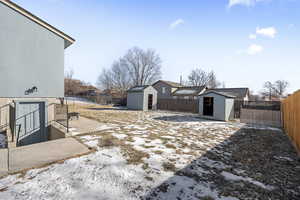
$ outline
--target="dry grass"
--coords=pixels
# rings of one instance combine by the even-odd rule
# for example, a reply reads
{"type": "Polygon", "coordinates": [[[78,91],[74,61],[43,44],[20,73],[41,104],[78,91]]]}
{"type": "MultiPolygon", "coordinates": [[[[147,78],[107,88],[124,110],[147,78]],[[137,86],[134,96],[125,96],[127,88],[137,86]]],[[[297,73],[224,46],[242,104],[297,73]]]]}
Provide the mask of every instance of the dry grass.
{"type": "Polygon", "coordinates": [[[125,156],[128,164],[139,164],[144,163],[143,160],[145,158],[149,158],[150,156],[148,153],[137,150],[131,145],[130,144],[126,144],[125,141],[119,139],[115,137],[110,134],[107,134],[98,140],[98,146],[101,147],[120,147],[122,152],[125,156]]]}
{"type": "Polygon", "coordinates": [[[137,149],[134,149],[132,145],[124,144],[126,145],[122,145],[121,150],[122,148],[122,152],[126,155],[127,159],[126,159],[128,164],[138,164],[143,163],[143,159],[145,158],[149,158],[151,156],[148,153],[136,150],[137,149]]]}
{"type": "Polygon", "coordinates": [[[168,148],[174,149],[178,149],[177,148],[175,145],[171,144],[170,145],[169,143],[164,145],[168,148]]]}
{"type": "Polygon", "coordinates": [[[163,151],[159,150],[155,150],[154,153],[159,155],[163,154],[163,151]]]}
{"type": "Polygon", "coordinates": [[[105,135],[100,139],[98,141],[98,146],[101,147],[110,147],[121,146],[121,141],[117,138],[111,135],[105,135]]]}
{"type": "Polygon", "coordinates": [[[0,188],[0,192],[3,192],[8,190],[8,187],[3,187],[5,188],[0,188]]]}
{"type": "Polygon", "coordinates": [[[176,170],[176,168],[174,164],[169,162],[164,162],[162,165],[164,170],[166,171],[170,171],[175,172],[176,170]]]}

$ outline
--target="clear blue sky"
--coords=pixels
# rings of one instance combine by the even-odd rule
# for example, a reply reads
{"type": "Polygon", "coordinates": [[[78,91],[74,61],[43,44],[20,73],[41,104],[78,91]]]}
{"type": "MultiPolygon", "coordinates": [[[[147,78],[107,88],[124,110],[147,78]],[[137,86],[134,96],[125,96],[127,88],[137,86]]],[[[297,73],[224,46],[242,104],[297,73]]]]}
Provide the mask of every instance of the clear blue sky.
{"type": "Polygon", "coordinates": [[[131,0],[45,0],[41,1],[31,0],[14,0],[20,5],[76,39],[76,43],[66,50],[66,56],[65,67],[74,69],[76,78],[95,84],[98,76],[102,69],[110,67],[113,61],[124,55],[129,48],[136,46],[155,49],[160,55],[163,61],[162,70],[164,80],[179,81],[180,75],[187,76],[191,69],[198,67],[208,70],[214,70],[220,80],[225,82],[227,87],[247,87],[258,92],[265,81],[270,80],[284,79],[290,82],[289,93],[300,88],[300,0],[191,0],[187,1],[171,0],[131,0]]]}

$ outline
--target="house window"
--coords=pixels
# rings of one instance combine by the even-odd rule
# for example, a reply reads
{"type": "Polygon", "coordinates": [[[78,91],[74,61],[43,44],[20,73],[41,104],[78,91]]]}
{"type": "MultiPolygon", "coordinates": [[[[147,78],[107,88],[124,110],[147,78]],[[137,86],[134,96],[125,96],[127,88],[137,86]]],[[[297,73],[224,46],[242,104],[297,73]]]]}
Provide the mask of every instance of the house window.
{"type": "Polygon", "coordinates": [[[162,94],[165,94],[166,92],[166,88],[164,87],[162,87],[162,94]]]}

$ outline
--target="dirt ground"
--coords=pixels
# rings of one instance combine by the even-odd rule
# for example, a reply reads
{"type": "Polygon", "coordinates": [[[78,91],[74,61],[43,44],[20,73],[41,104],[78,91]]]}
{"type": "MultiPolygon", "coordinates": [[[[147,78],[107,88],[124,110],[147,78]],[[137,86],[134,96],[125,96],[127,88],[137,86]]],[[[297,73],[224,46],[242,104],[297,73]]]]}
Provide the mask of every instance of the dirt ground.
{"type": "Polygon", "coordinates": [[[81,105],[73,104],[69,110],[80,112],[81,116],[98,121],[98,125],[95,130],[84,134],[74,132],[74,136],[89,146],[96,149],[95,153],[78,158],[71,159],[63,163],[55,165],[36,171],[30,171],[21,178],[16,175],[0,180],[0,197],[24,199],[44,198],[55,199],[76,199],[80,198],[95,199],[202,199],[210,200],[215,199],[231,200],[242,199],[300,199],[300,163],[294,150],[285,134],[279,129],[267,127],[255,127],[235,122],[230,123],[204,120],[193,114],[159,111],[149,112],[131,111],[120,108],[90,105],[81,105]],[[30,189],[30,185],[41,192],[36,193],[30,189]]]}

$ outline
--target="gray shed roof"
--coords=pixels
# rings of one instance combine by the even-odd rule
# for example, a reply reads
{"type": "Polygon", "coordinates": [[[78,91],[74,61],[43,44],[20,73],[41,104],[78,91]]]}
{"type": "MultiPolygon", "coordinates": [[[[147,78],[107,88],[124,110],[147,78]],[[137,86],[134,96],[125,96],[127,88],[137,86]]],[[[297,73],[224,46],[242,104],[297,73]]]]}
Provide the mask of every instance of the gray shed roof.
{"type": "Polygon", "coordinates": [[[145,90],[146,88],[150,86],[151,85],[143,85],[139,86],[135,86],[131,88],[128,90],[126,91],[130,93],[131,92],[141,92],[145,90]]]}
{"type": "Polygon", "coordinates": [[[213,91],[217,92],[221,94],[222,93],[229,96],[234,96],[236,98],[242,99],[246,97],[246,96],[249,92],[249,89],[247,88],[218,88],[214,89],[210,89],[206,92],[213,91]]]}
{"type": "Polygon", "coordinates": [[[213,90],[209,90],[205,92],[198,96],[204,96],[211,93],[217,94],[228,98],[236,98],[236,96],[231,95],[225,92],[218,92],[213,90]]]}
{"type": "Polygon", "coordinates": [[[176,90],[171,94],[174,96],[198,96],[202,91],[206,89],[206,86],[191,86],[189,87],[181,87],[176,90]]]}

